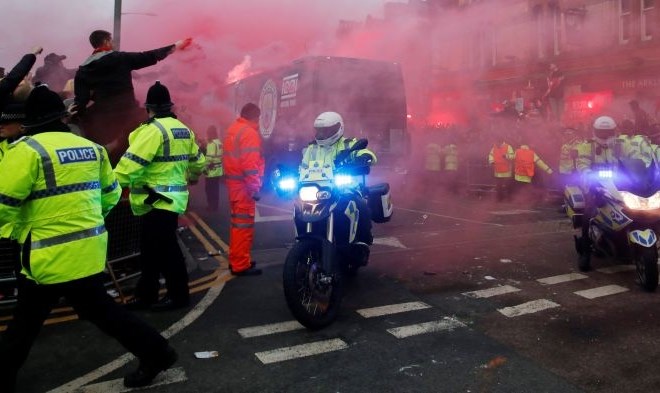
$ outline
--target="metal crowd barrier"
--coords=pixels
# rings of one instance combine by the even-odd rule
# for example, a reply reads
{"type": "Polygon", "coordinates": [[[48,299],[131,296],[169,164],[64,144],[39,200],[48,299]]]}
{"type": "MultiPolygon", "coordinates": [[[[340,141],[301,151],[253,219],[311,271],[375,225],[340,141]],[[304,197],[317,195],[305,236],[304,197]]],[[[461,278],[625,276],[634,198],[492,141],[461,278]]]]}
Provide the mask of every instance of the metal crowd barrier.
{"type": "MultiPolygon", "coordinates": [[[[106,218],[106,226],[108,233],[108,250],[106,272],[109,276],[105,287],[116,290],[116,295],[124,302],[124,296],[121,282],[137,277],[140,273],[138,258],[140,254],[140,218],[132,214],[128,200],[124,199],[113,208],[106,218]]],[[[15,303],[17,293],[15,272],[14,268],[19,256],[15,243],[7,239],[0,238],[0,305],[15,303]]]]}

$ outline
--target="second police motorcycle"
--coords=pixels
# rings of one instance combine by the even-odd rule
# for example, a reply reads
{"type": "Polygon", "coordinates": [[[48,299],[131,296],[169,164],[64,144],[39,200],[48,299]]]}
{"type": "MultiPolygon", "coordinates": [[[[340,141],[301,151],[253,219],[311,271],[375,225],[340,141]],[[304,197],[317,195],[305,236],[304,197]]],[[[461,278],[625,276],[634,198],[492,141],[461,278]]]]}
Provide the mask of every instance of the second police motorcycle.
{"type": "MultiPolygon", "coordinates": [[[[565,206],[575,228],[587,228],[588,243],[580,237],[575,236],[576,249],[579,255],[578,266],[581,271],[591,270],[591,254],[633,263],[639,283],[643,289],[649,292],[655,291],[658,285],[658,232],[660,225],[660,178],[656,161],[646,162],[639,158],[629,158],[623,151],[621,140],[617,139],[613,145],[614,159],[612,163],[596,165],[586,176],[585,183],[590,188],[586,196],[578,186],[567,186],[565,190],[565,206]],[[585,198],[591,198],[590,203],[586,203],[585,198]],[[592,211],[586,212],[589,207],[592,211]]],[[[577,157],[577,152],[572,152],[573,157],[577,157]]]]}

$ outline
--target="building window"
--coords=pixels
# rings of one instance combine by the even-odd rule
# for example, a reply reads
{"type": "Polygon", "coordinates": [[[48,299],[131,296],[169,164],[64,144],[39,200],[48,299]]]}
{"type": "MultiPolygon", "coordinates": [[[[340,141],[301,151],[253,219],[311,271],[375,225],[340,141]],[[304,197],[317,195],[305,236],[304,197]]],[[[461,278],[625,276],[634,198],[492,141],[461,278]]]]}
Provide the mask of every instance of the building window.
{"type": "Polygon", "coordinates": [[[653,36],[654,25],[655,15],[654,0],[641,0],[641,15],[640,19],[641,33],[641,40],[646,41],[651,40],[653,36]]]}
{"type": "Polygon", "coordinates": [[[537,57],[541,59],[560,54],[561,30],[561,24],[562,22],[561,11],[556,1],[550,1],[545,8],[543,5],[536,5],[532,10],[532,14],[535,21],[536,33],[537,57]]]}
{"type": "Polygon", "coordinates": [[[619,0],[619,43],[624,44],[628,43],[630,38],[631,19],[632,17],[631,12],[632,4],[632,0],[619,0]]]}
{"type": "Polygon", "coordinates": [[[544,58],[546,55],[544,41],[543,15],[543,10],[541,5],[536,5],[532,11],[535,22],[536,34],[536,44],[537,54],[538,58],[544,58]]]}
{"type": "Polygon", "coordinates": [[[560,55],[560,44],[561,34],[560,36],[561,28],[561,11],[556,3],[551,3],[549,10],[550,14],[549,19],[550,27],[551,31],[550,31],[552,42],[552,50],[554,55],[560,55]]]}

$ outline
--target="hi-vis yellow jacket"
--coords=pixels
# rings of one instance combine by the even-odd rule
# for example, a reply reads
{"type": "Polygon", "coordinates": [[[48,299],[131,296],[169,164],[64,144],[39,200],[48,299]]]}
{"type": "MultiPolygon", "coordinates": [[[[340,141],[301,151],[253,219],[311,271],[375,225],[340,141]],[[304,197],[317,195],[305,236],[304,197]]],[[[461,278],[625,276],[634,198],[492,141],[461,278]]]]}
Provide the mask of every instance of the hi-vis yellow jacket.
{"type": "MultiPolygon", "coordinates": [[[[300,181],[306,180],[311,176],[310,172],[310,168],[332,168],[334,171],[334,161],[339,153],[352,147],[359,140],[354,138],[347,138],[343,136],[333,144],[329,146],[321,146],[316,143],[312,143],[303,149],[303,156],[302,161],[299,167],[299,177],[300,181]]],[[[377,158],[374,152],[366,148],[352,152],[348,158],[347,156],[347,161],[355,160],[359,157],[364,157],[369,161],[369,165],[373,165],[377,162],[377,158]]]]}
{"type": "Polygon", "coordinates": [[[153,208],[171,211],[180,214],[184,213],[187,207],[189,195],[187,186],[188,180],[197,181],[205,166],[205,157],[200,151],[196,142],[194,133],[180,121],[172,117],[164,118],[154,118],[142,124],[129,135],[129,147],[120,160],[115,169],[119,184],[130,188],[130,195],[129,199],[133,213],[138,216],[146,214],[153,208]],[[151,205],[145,204],[148,194],[144,189],[145,184],[158,193],[172,199],[172,204],[160,199],[151,205]]]}
{"type": "Polygon", "coordinates": [[[217,138],[210,140],[206,149],[206,155],[207,165],[205,171],[207,177],[218,177],[223,176],[223,167],[222,163],[223,153],[223,149],[222,142],[217,138]]]}
{"type": "Polygon", "coordinates": [[[13,144],[0,163],[0,173],[12,175],[0,175],[0,226],[13,222],[12,236],[22,244],[29,243],[29,258],[23,254],[23,274],[40,284],[53,284],[71,281],[100,273],[105,267],[107,248],[107,234],[104,224],[104,217],[119,200],[121,192],[104,148],[88,140],[68,132],[47,132],[28,137],[23,137],[13,144]]]}

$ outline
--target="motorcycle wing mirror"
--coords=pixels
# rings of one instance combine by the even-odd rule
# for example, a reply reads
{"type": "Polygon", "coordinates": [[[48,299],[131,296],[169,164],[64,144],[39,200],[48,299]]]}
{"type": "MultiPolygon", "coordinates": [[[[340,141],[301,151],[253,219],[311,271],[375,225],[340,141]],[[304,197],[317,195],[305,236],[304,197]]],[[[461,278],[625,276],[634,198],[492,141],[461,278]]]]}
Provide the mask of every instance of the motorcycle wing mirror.
{"type": "Polygon", "coordinates": [[[297,172],[296,172],[282,164],[278,164],[271,174],[271,178],[272,184],[278,196],[287,199],[293,196],[297,190],[298,183],[297,180],[297,172]]]}

